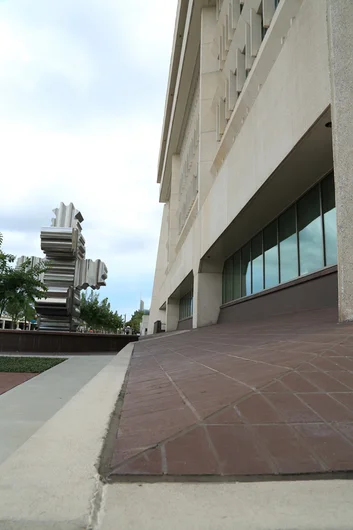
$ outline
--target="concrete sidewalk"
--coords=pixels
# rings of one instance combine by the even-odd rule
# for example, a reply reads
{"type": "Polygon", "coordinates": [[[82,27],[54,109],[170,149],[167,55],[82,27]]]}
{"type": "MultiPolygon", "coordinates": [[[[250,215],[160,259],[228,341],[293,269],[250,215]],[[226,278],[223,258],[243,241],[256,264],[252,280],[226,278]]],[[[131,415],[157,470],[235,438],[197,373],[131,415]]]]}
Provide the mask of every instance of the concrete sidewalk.
{"type": "Polygon", "coordinates": [[[15,451],[74,396],[77,392],[113,359],[112,355],[105,356],[72,356],[62,363],[48,370],[13,388],[0,396],[0,464],[5,460],[15,451]]]}
{"type": "MultiPolygon", "coordinates": [[[[28,440],[0,465],[0,530],[66,530],[95,528],[97,515],[100,510],[102,487],[96,468],[113,409],[121,388],[129,362],[133,345],[128,345],[97,373],[98,365],[92,367],[90,381],[79,389],[76,383],[76,392],[64,406],[38,429],[28,440]],[[92,379],[92,371],[97,374],[92,379]]],[[[62,378],[53,376],[52,382],[58,390],[68,374],[65,369],[62,378]]],[[[43,404],[42,417],[48,411],[43,404]]],[[[13,389],[8,395],[17,390],[13,389]]]]}

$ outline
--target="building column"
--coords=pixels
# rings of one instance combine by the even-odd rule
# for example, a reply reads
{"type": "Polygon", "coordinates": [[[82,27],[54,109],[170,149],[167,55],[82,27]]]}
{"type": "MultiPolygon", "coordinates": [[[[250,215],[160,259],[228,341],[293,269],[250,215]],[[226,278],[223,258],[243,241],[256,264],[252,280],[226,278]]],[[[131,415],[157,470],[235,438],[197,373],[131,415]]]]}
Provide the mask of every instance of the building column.
{"type": "Polygon", "coordinates": [[[217,23],[215,7],[204,7],[201,13],[200,73],[199,132],[200,137],[199,154],[198,188],[199,200],[199,209],[200,209],[208,194],[213,182],[213,176],[210,170],[216,154],[218,146],[216,134],[216,115],[213,106],[213,102],[217,89],[219,81],[219,62],[213,51],[217,23]]]}
{"type": "Polygon", "coordinates": [[[353,28],[353,0],[327,0],[328,41],[331,85],[331,105],[333,149],[337,220],[338,276],[339,321],[353,321],[353,180],[353,106],[352,102],[353,70],[352,42],[353,28]]]}
{"type": "Polygon", "coordinates": [[[202,264],[200,269],[202,272],[194,273],[193,328],[195,328],[212,325],[217,323],[222,302],[222,277],[223,263],[217,262],[212,263],[202,264]]]}
{"type": "Polygon", "coordinates": [[[5,329],[5,320],[1,320],[1,329],[5,329]]]}
{"type": "Polygon", "coordinates": [[[169,298],[167,302],[166,313],[166,332],[168,332],[177,330],[179,319],[179,299],[171,298],[169,298]]]}

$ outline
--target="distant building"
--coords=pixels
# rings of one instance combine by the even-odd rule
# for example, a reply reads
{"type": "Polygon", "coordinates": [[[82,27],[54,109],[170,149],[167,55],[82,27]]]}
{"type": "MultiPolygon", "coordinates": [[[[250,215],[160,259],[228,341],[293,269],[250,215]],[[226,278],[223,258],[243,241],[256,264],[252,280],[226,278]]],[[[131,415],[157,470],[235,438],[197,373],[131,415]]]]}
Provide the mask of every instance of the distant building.
{"type": "Polygon", "coordinates": [[[179,0],[161,142],[157,181],[160,185],[160,200],[164,205],[149,322],[149,333],[165,322],[167,331],[199,327],[232,320],[326,307],[338,307],[339,321],[353,320],[353,207],[353,146],[352,63],[353,1],[338,0],[179,0]]]}
{"type": "MultiPolygon", "coordinates": [[[[28,330],[32,330],[36,329],[37,325],[36,322],[26,322],[26,326],[25,328],[25,323],[23,319],[19,320],[15,329],[28,330]]],[[[9,316],[3,315],[1,316],[0,317],[0,329],[12,329],[12,320],[9,316]]]]}
{"type": "Polygon", "coordinates": [[[148,331],[149,321],[149,314],[150,314],[149,310],[144,310],[144,312],[140,326],[140,335],[143,336],[147,335],[148,331]]]}

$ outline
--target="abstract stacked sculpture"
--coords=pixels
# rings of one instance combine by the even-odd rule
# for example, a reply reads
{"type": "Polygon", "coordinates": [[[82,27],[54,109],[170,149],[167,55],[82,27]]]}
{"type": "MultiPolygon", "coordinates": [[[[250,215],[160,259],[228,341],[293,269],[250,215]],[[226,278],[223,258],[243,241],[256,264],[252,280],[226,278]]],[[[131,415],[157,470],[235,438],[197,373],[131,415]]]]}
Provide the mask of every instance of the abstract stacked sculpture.
{"type": "Polygon", "coordinates": [[[80,290],[89,288],[96,289],[106,285],[107,273],[107,267],[101,260],[94,261],[85,259],[85,241],[83,237],[81,224],[84,220],[80,211],[76,210],[72,202],[67,206],[61,203],[59,208],[53,210],[55,216],[50,227],[41,229],[41,247],[49,264],[49,268],[44,274],[43,282],[48,289],[45,299],[37,300],[36,305],[36,311],[39,316],[38,323],[38,330],[75,331],[79,325],[80,307],[80,290]]]}

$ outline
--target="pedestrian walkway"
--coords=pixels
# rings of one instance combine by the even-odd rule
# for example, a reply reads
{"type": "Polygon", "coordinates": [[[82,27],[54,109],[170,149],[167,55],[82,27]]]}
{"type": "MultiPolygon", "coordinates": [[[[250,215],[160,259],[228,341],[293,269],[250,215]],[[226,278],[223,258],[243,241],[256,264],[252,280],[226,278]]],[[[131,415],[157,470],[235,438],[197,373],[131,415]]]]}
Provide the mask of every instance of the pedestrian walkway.
{"type": "Polygon", "coordinates": [[[278,317],[255,323],[223,324],[168,337],[143,341],[135,346],[123,401],[119,405],[121,416],[110,452],[110,466],[107,474],[111,480],[143,480],[147,477],[185,480],[200,477],[211,479],[237,478],[336,472],[353,470],[353,324],[337,325],[337,314],[332,310],[325,310],[278,317]]]}
{"type": "MultiPolygon", "coordinates": [[[[0,396],[0,464],[14,452],[60,409],[90,380],[112,359],[113,355],[90,356],[76,356],[70,357],[62,363],[38,375],[8,391],[0,396]]],[[[9,374],[17,376],[22,374],[9,374]]]]}
{"type": "MultiPolygon", "coordinates": [[[[349,480],[279,481],[259,482],[199,483],[200,476],[190,483],[154,482],[155,477],[144,476],[139,483],[113,483],[102,481],[97,469],[103,441],[116,436],[114,430],[106,437],[114,406],[123,391],[122,387],[134,345],[129,344],[82,387],[20,447],[0,465],[0,530],[71,530],[79,528],[93,530],[181,529],[220,530],[307,530],[320,529],[351,530],[353,514],[352,494],[353,482],[349,480]]],[[[147,341],[150,346],[168,338],[147,341]]],[[[84,367],[71,364],[72,369],[85,371],[84,367]]],[[[141,350],[136,357],[141,358],[141,350]]]]}
{"type": "MultiPolygon", "coordinates": [[[[12,408],[19,420],[24,413],[31,419],[42,423],[29,438],[0,464],[0,530],[74,530],[83,529],[98,530],[97,519],[102,504],[103,486],[97,471],[97,464],[113,408],[118,398],[131,355],[133,344],[128,344],[119,354],[111,358],[75,357],[42,374],[31,381],[11,390],[0,399],[0,409],[3,413],[3,398],[13,395],[12,408]],[[44,379],[35,392],[36,398],[31,397],[30,384],[44,379]],[[24,400],[30,400],[28,404],[13,397],[21,389],[24,400]],[[50,395],[56,396],[52,401],[50,395]]],[[[4,428],[0,426],[0,439],[2,444],[4,428]]],[[[14,435],[13,426],[10,421],[4,427],[12,429],[14,435]]],[[[25,432],[20,432],[23,440],[25,432]]]]}

